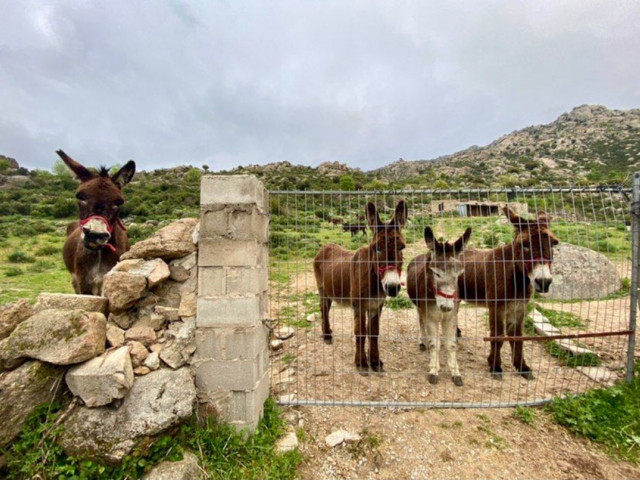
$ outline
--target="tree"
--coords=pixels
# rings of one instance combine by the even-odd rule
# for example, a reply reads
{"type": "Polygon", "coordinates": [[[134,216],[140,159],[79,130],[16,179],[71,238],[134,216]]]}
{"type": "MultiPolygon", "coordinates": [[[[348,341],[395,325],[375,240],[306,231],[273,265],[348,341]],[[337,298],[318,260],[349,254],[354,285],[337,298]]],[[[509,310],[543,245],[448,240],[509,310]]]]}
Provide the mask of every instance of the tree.
{"type": "Polygon", "coordinates": [[[68,178],[72,176],[71,172],[67,166],[62,160],[58,159],[54,163],[52,170],[53,174],[59,177],[63,178],[67,177],[68,178]]]}
{"type": "Polygon", "coordinates": [[[340,177],[339,182],[339,189],[345,191],[354,191],[355,189],[355,181],[350,175],[346,174],[340,177]]]}

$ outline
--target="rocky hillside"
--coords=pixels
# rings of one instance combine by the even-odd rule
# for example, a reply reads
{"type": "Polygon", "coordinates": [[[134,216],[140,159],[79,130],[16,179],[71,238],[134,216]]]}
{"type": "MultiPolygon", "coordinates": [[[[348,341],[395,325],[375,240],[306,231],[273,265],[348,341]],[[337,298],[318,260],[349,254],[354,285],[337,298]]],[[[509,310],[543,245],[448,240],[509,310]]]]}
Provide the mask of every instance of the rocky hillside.
{"type": "Polygon", "coordinates": [[[623,182],[630,173],[640,169],[640,109],[624,110],[610,110],[601,106],[583,105],[563,114],[550,124],[533,126],[508,134],[483,147],[475,146],[459,152],[433,160],[397,161],[372,173],[384,181],[404,184],[419,185],[431,184],[435,181],[438,186],[461,186],[478,187],[498,185],[507,186],[534,186],[568,184],[595,184],[623,182]]]}

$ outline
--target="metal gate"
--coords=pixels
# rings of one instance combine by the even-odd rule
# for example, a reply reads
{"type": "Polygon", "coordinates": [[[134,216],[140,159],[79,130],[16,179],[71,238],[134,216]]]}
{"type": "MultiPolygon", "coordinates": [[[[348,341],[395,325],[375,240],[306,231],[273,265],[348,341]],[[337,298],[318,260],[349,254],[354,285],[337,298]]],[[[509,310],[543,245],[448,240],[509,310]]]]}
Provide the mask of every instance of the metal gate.
{"type": "Polygon", "coordinates": [[[270,191],[270,237],[269,288],[271,336],[271,389],[279,403],[293,405],[347,405],[404,407],[498,407],[542,404],[559,395],[575,394],[633,376],[634,364],[638,277],[638,211],[640,177],[636,174],[633,185],[580,188],[370,191],[270,191]],[[489,329],[487,310],[461,303],[457,322],[462,333],[457,345],[459,366],[465,384],[459,388],[451,382],[442,350],[440,381],[434,385],[427,381],[427,354],[418,348],[418,315],[404,288],[398,297],[386,300],[381,319],[379,343],[385,371],[360,374],[354,366],[355,345],[352,308],[334,305],[331,310],[333,344],[326,344],[321,337],[320,306],[313,271],[313,258],[324,243],[336,243],[354,251],[371,241],[371,234],[366,226],[365,205],[372,200],[385,221],[390,218],[399,199],[405,199],[409,208],[408,222],[403,231],[407,245],[404,256],[405,269],[412,257],[428,251],[422,236],[426,224],[446,240],[457,238],[467,226],[472,226],[471,246],[488,249],[512,241],[513,228],[501,210],[505,204],[525,217],[541,210],[552,216],[551,229],[560,240],[555,256],[550,294],[533,296],[525,326],[524,352],[535,378],[523,379],[511,365],[509,344],[502,349],[504,372],[503,380],[492,379],[487,367],[489,329]]]}

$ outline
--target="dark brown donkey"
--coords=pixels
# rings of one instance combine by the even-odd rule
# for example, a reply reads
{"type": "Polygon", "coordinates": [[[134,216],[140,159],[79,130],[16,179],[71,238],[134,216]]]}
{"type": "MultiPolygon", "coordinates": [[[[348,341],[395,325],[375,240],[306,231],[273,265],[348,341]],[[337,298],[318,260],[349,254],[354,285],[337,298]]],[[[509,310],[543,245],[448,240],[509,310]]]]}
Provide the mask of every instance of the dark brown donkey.
{"type": "MultiPolygon", "coordinates": [[[[525,220],[505,206],[503,210],[515,228],[514,240],[509,244],[489,250],[465,250],[459,258],[464,264],[464,273],[459,279],[459,295],[464,301],[489,308],[490,333],[492,337],[501,337],[505,335],[512,337],[522,336],[523,326],[527,311],[527,305],[534,291],[546,294],[552,281],[551,266],[553,259],[553,246],[558,245],[558,240],[550,229],[550,219],[545,212],[538,212],[536,220],[525,220]]],[[[523,378],[532,379],[533,375],[523,356],[523,341],[509,340],[512,352],[512,361],[515,368],[523,378]]],[[[503,340],[492,340],[488,360],[490,372],[496,378],[502,378],[502,370],[500,352],[503,344],[503,340]]]]}
{"type": "Polygon", "coordinates": [[[314,259],[314,272],[319,293],[322,318],[322,331],[325,342],[332,343],[332,331],[330,327],[329,312],[333,301],[351,305],[354,312],[354,330],[356,341],[355,363],[358,369],[367,371],[368,365],[364,342],[369,338],[369,363],[374,371],[383,371],[383,363],[379,355],[378,343],[380,315],[387,295],[394,297],[399,293],[401,287],[402,251],[405,247],[405,240],[400,229],[405,225],[408,213],[406,202],[402,199],[396,206],[394,216],[387,225],[382,222],[373,203],[369,202],[366,208],[367,221],[373,233],[370,244],[362,247],[355,252],[349,251],[335,244],[330,244],[322,247],[314,259]]]}
{"type": "Polygon", "coordinates": [[[61,149],[56,152],[81,182],[76,192],[79,209],[79,221],[71,223],[67,229],[67,239],[63,248],[63,256],[65,264],[72,276],[72,284],[77,294],[101,295],[103,277],[117,262],[120,256],[129,249],[129,243],[125,228],[119,217],[119,212],[124,200],[121,190],[131,179],[135,172],[135,162],[128,161],[118,172],[111,176],[103,166],[98,173],[92,172],[65,154],[61,149]]]}
{"type": "Polygon", "coordinates": [[[428,350],[429,362],[428,381],[433,384],[437,384],[440,365],[439,355],[441,337],[447,353],[447,362],[455,386],[462,386],[463,382],[457,361],[456,342],[457,315],[459,303],[457,292],[458,288],[458,279],[464,270],[462,264],[457,258],[468,242],[472,231],[471,227],[467,228],[463,235],[454,242],[441,242],[436,239],[431,228],[427,226],[424,230],[424,239],[431,252],[415,257],[409,264],[407,270],[407,290],[409,297],[417,307],[420,332],[420,350],[428,350]],[[442,325],[442,335],[438,332],[442,325]]]}

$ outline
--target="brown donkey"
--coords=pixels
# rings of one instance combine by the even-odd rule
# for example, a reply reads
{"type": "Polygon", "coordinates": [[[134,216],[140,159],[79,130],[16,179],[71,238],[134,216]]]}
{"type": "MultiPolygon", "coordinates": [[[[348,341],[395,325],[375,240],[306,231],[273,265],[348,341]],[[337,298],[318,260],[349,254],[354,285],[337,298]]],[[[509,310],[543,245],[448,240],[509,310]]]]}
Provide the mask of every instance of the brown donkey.
{"type": "Polygon", "coordinates": [[[101,295],[103,277],[117,262],[120,256],[129,249],[129,243],[125,228],[119,217],[119,211],[124,202],[121,190],[131,179],[135,172],[135,162],[128,161],[118,172],[111,176],[103,166],[98,173],[92,172],[65,154],[61,149],[56,152],[81,182],[76,192],[79,209],[79,221],[71,223],[67,229],[67,239],[63,248],[63,256],[65,264],[72,276],[72,284],[77,294],[101,295]]]}
{"type": "Polygon", "coordinates": [[[362,247],[355,252],[349,251],[335,244],[330,244],[322,247],[314,259],[314,272],[319,293],[322,319],[322,331],[325,342],[332,343],[332,331],[330,327],[329,312],[333,301],[351,305],[354,312],[354,330],[356,342],[355,364],[358,369],[367,371],[368,365],[364,342],[369,338],[369,363],[374,371],[383,371],[383,363],[379,355],[378,343],[380,315],[387,295],[394,297],[399,293],[401,287],[402,251],[405,247],[405,240],[400,229],[405,225],[408,214],[406,202],[402,199],[396,206],[394,216],[387,225],[382,222],[373,203],[369,202],[366,208],[366,217],[373,234],[370,244],[362,247]]]}
{"type": "Polygon", "coordinates": [[[409,297],[417,307],[420,331],[420,350],[427,350],[428,345],[429,361],[428,381],[433,384],[438,383],[440,343],[439,329],[442,324],[442,335],[447,353],[447,361],[453,381],[456,386],[464,385],[457,362],[456,343],[457,313],[459,304],[457,292],[458,288],[458,279],[464,270],[462,264],[457,258],[467,243],[472,231],[471,227],[467,228],[463,235],[453,243],[437,241],[431,228],[427,226],[424,230],[424,239],[431,252],[415,257],[409,264],[407,270],[407,290],[409,297]]]}
{"type": "MultiPolygon", "coordinates": [[[[545,212],[538,212],[536,220],[525,220],[505,206],[503,210],[515,228],[514,240],[509,244],[489,250],[467,250],[459,257],[464,266],[464,273],[459,279],[459,295],[464,301],[489,308],[490,337],[501,337],[505,335],[512,337],[522,336],[523,326],[527,311],[527,305],[534,291],[546,294],[552,281],[551,266],[553,259],[553,246],[558,245],[558,240],[550,229],[550,219],[545,212]]],[[[523,378],[532,379],[533,375],[523,356],[523,341],[509,340],[512,352],[512,361],[515,368],[523,378]]],[[[490,372],[496,378],[502,378],[502,370],[500,352],[503,344],[503,340],[492,340],[488,360],[490,372]]]]}

